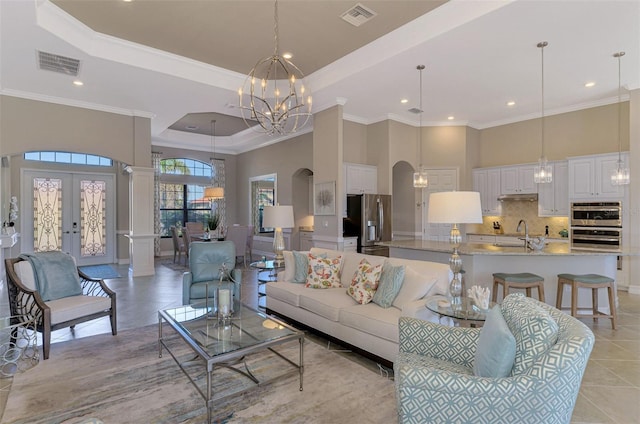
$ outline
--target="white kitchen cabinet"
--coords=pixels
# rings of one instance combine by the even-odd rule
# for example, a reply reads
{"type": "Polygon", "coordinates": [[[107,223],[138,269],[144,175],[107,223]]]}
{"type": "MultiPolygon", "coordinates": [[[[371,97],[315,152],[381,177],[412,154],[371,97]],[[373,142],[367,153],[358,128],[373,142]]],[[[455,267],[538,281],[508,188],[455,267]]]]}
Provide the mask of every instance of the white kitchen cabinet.
{"type": "Polygon", "coordinates": [[[568,161],[551,162],[553,169],[552,183],[538,184],[538,216],[544,217],[559,216],[568,216],[569,211],[568,178],[568,161]]]}
{"type": "Polygon", "coordinates": [[[301,231],[299,232],[300,244],[300,251],[309,251],[313,246],[313,232],[309,231],[301,231]]]}
{"type": "MultiPolygon", "coordinates": [[[[573,158],[569,158],[569,179],[568,190],[570,199],[616,198],[620,198],[624,197],[624,186],[614,186],[611,182],[611,174],[617,167],[618,154],[608,154],[585,157],[573,158]]],[[[623,154],[623,160],[627,161],[627,154],[623,154]]]]}
{"type": "Polygon", "coordinates": [[[537,186],[534,180],[535,165],[519,165],[517,166],[502,167],[500,179],[501,181],[501,194],[530,194],[537,193],[537,186]]]}
{"type": "Polygon", "coordinates": [[[495,216],[501,214],[501,203],[497,200],[499,195],[501,194],[501,172],[499,168],[482,168],[482,169],[473,169],[473,183],[474,191],[480,192],[482,212],[483,216],[495,216]]]}
{"type": "Polygon", "coordinates": [[[344,166],[344,176],[345,180],[346,194],[373,194],[377,193],[377,166],[359,164],[345,163],[344,166]]]}
{"type": "Polygon", "coordinates": [[[357,252],[357,237],[345,237],[343,241],[343,251],[348,252],[357,252]]]}

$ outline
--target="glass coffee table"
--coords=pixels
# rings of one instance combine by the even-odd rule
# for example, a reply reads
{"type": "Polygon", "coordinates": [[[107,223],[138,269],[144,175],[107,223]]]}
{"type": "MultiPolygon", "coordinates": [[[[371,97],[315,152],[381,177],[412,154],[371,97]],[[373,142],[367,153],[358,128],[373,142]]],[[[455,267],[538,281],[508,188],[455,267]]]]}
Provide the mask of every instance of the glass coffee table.
{"type": "Polygon", "coordinates": [[[295,373],[299,375],[299,389],[303,391],[303,355],[304,333],[276,319],[240,304],[231,319],[223,323],[211,315],[211,308],[197,306],[187,306],[159,311],[159,357],[162,357],[163,348],[170,354],[204,399],[207,405],[208,422],[211,422],[211,413],[214,403],[251,389],[252,385],[246,389],[215,398],[212,387],[215,369],[219,367],[227,368],[260,385],[295,373]],[[282,359],[286,365],[294,368],[266,381],[259,381],[245,361],[245,357],[268,349],[282,359]],[[299,357],[297,362],[274,350],[275,346],[295,340],[299,341],[299,357]],[[177,352],[182,347],[175,337],[171,341],[164,332],[167,325],[179,335],[179,339],[191,349],[195,355],[187,360],[177,352]],[[188,371],[186,367],[193,368],[194,364],[202,364],[206,369],[206,386],[203,390],[197,383],[196,379],[188,371]]]}
{"type": "Polygon", "coordinates": [[[449,317],[455,319],[461,326],[476,327],[481,327],[486,319],[486,315],[491,308],[497,304],[493,302],[490,302],[489,309],[485,310],[480,309],[474,304],[470,298],[462,296],[460,305],[441,305],[442,301],[448,302],[445,296],[433,296],[428,298],[425,305],[427,309],[439,315],[440,318],[445,317],[449,317]]]}

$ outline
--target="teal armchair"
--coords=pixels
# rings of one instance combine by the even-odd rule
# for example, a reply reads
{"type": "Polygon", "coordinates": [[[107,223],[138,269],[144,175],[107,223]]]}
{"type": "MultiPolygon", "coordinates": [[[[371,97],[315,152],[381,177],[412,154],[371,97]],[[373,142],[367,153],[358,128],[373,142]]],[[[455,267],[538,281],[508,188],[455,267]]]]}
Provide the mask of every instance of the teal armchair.
{"type": "Polygon", "coordinates": [[[508,377],[498,378],[474,376],[473,368],[480,332],[477,328],[450,327],[403,316],[399,322],[399,355],[394,364],[399,423],[514,423],[549,424],[570,422],[584,371],[594,343],[593,333],[578,320],[536,300],[513,293],[502,301],[501,312],[516,342],[514,365],[508,377]],[[532,348],[538,341],[538,329],[527,316],[527,309],[541,307],[552,319],[548,321],[555,332],[551,338],[545,335],[550,344],[541,348],[532,348]],[[527,337],[518,337],[525,333],[527,337]]]}
{"type": "Polygon", "coordinates": [[[190,270],[183,274],[183,305],[205,302],[207,291],[207,282],[209,286],[209,300],[214,304],[216,288],[220,287],[231,289],[235,300],[240,303],[241,297],[241,270],[235,268],[236,258],[236,251],[234,243],[230,241],[223,241],[219,242],[191,242],[189,250],[189,264],[190,270]]]}

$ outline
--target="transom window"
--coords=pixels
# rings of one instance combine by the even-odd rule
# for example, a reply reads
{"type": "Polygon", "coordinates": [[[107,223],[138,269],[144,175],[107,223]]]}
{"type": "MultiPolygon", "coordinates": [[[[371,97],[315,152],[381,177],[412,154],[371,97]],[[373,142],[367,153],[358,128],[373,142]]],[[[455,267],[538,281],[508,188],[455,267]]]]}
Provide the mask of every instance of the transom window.
{"type": "Polygon", "coordinates": [[[24,154],[24,159],[33,161],[50,162],[80,165],[87,165],[111,167],[113,163],[111,159],[101,156],[81,153],[54,151],[37,151],[33,152],[28,152],[24,154]]]}

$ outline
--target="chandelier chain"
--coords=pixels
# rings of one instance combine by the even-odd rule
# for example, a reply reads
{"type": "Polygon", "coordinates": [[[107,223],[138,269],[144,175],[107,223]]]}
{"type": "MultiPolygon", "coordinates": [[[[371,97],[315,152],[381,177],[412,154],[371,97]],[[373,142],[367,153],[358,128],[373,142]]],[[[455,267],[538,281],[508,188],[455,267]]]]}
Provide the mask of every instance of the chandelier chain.
{"type": "Polygon", "coordinates": [[[545,148],[544,144],[545,138],[545,87],[544,64],[544,48],[549,44],[545,41],[541,42],[537,45],[541,50],[541,157],[544,158],[545,156],[545,148]]]}
{"type": "Polygon", "coordinates": [[[274,51],[274,56],[278,56],[279,54],[279,30],[278,9],[278,2],[279,1],[275,0],[274,15],[274,38],[275,42],[274,51]]]}

